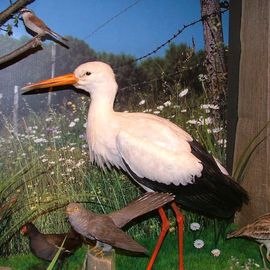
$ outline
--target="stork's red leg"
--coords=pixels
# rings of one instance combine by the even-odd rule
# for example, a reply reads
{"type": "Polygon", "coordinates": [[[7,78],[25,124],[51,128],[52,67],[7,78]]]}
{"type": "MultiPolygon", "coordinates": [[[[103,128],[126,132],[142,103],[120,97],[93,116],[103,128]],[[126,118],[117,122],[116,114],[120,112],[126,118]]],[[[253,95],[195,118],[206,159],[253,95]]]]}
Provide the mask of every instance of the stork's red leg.
{"type": "Polygon", "coordinates": [[[171,205],[171,206],[174,211],[176,216],[176,220],[178,225],[178,236],[179,254],[179,270],[184,270],[183,252],[183,233],[184,217],[180,210],[177,206],[175,202],[174,201],[171,205]]]}
{"type": "Polygon", "coordinates": [[[163,208],[159,208],[158,210],[162,221],[162,226],[161,233],[160,233],[158,241],[155,247],[148,265],[146,269],[147,270],[151,270],[158,253],[164,239],[168,230],[169,230],[170,224],[166,216],[165,212],[163,208]]]}

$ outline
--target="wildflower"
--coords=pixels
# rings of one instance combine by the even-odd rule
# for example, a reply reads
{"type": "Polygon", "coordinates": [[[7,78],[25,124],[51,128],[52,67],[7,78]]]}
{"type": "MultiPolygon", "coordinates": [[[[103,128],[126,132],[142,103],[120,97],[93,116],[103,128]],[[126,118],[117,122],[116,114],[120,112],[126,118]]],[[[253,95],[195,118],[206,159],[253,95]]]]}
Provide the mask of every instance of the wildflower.
{"type": "Polygon", "coordinates": [[[208,109],[218,110],[219,108],[219,106],[218,105],[210,104],[201,104],[200,107],[201,109],[210,110],[208,109]]]}
{"type": "Polygon", "coordinates": [[[220,145],[226,145],[227,141],[226,139],[220,139],[216,142],[220,145]]]}
{"type": "Polygon", "coordinates": [[[174,105],[173,108],[178,109],[181,107],[178,105],[174,105]]]}
{"type": "Polygon", "coordinates": [[[188,94],[189,89],[187,88],[183,90],[179,93],[179,97],[181,98],[188,94]]]}
{"type": "Polygon", "coordinates": [[[187,109],[182,109],[181,112],[183,113],[187,112],[187,109]]]}
{"type": "Polygon", "coordinates": [[[198,240],[195,240],[193,244],[195,248],[200,249],[204,246],[204,241],[200,239],[196,239],[198,240]]]}
{"type": "Polygon", "coordinates": [[[140,106],[145,104],[147,102],[145,100],[141,100],[138,105],[140,106]]]}
{"type": "Polygon", "coordinates": [[[201,74],[198,75],[198,80],[202,82],[206,81],[208,79],[207,75],[201,74]]]}
{"type": "Polygon", "coordinates": [[[58,135],[57,135],[52,138],[54,139],[60,139],[62,137],[58,135]]]}
{"type": "Polygon", "coordinates": [[[153,111],[154,114],[160,114],[160,111],[156,110],[157,111],[153,111]]]}
{"type": "Polygon", "coordinates": [[[143,111],[144,113],[148,112],[152,112],[152,109],[147,109],[143,111]]]}
{"type": "Polygon", "coordinates": [[[157,105],[157,109],[161,111],[164,109],[164,106],[162,105],[158,106],[157,105]]]}
{"type": "Polygon", "coordinates": [[[69,151],[72,152],[76,149],[75,147],[71,147],[69,151]]]}
{"type": "Polygon", "coordinates": [[[210,117],[205,118],[201,117],[199,118],[201,119],[199,119],[201,123],[201,124],[208,125],[213,123],[213,119],[210,117]]]}
{"type": "Polygon", "coordinates": [[[37,143],[44,143],[48,142],[47,139],[43,138],[38,138],[34,139],[34,142],[37,143]]]}
{"type": "Polygon", "coordinates": [[[48,161],[48,159],[44,158],[41,160],[44,164],[44,162],[48,161]]]}
{"type": "Polygon", "coordinates": [[[74,166],[78,168],[86,162],[82,159],[80,159],[76,165],[74,166]]]}
{"type": "Polygon", "coordinates": [[[165,102],[164,103],[165,108],[166,107],[171,106],[171,101],[167,101],[165,102]]]}
{"type": "Polygon", "coordinates": [[[190,119],[192,120],[188,120],[186,123],[195,125],[199,123],[196,119],[190,119]]]}
{"type": "Polygon", "coordinates": [[[200,224],[196,222],[194,222],[190,224],[190,228],[192,231],[196,231],[200,229],[200,224]]]}
{"type": "Polygon", "coordinates": [[[87,128],[87,123],[88,122],[84,123],[83,127],[86,128],[87,128]]]}
{"type": "Polygon", "coordinates": [[[69,125],[69,127],[73,127],[77,124],[75,122],[71,121],[69,125]]]}
{"type": "Polygon", "coordinates": [[[47,122],[48,122],[52,121],[52,117],[49,117],[44,120],[47,122]]]}
{"type": "Polygon", "coordinates": [[[212,131],[212,133],[218,133],[224,129],[221,127],[216,127],[218,128],[213,128],[212,131]]]}
{"type": "Polygon", "coordinates": [[[219,249],[213,249],[211,252],[214,257],[216,257],[220,256],[221,252],[219,249]]]}
{"type": "Polygon", "coordinates": [[[79,122],[79,118],[75,118],[74,121],[75,122],[79,122]]]}
{"type": "Polygon", "coordinates": [[[122,112],[124,113],[128,113],[130,111],[126,110],[124,111],[122,112]]]}

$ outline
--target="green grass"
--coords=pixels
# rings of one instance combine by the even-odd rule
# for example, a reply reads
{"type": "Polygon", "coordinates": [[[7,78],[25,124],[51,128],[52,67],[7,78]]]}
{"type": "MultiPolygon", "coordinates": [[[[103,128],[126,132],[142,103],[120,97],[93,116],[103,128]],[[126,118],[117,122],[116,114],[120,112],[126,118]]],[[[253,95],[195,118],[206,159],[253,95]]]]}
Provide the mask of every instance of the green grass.
{"type": "MultiPolygon", "coordinates": [[[[219,270],[262,269],[262,263],[257,243],[244,239],[221,240],[217,247],[213,246],[213,240],[212,242],[213,233],[208,230],[201,233],[199,238],[204,240],[205,246],[200,249],[196,249],[193,245],[193,241],[197,238],[194,232],[189,231],[185,233],[184,246],[184,265],[186,270],[219,270]],[[214,257],[211,253],[211,249],[218,248],[221,252],[220,256],[214,257]]],[[[160,251],[154,265],[153,270],[174,270],[178,269],[178,258],[177,241],[176,233],[174,232],[168,234],[160,251]]],[[[48,264],[36,258],[30,254],[25,255],[15,256],[0,259],[0,266],[10,266],[17,270],[34,269],[32,270],[45,269],[48,264]]],[[[116,270],[125,270],[129,269],[134,270],[139,270],[146,269],[149,259],[148,257],[139,257],[129,256],[118,251],[117,250],[116,261],[116,270]]],[[[68,259],[68,263],[66,263],[64,269],[71,270],[78,270],[82,266],[86,250],[85,246],[68,259]]],[[[154,247],[157,239],[149,237],[151,238],[138,240],[141,244],[148,248],[150,254],[154,247]]]]}

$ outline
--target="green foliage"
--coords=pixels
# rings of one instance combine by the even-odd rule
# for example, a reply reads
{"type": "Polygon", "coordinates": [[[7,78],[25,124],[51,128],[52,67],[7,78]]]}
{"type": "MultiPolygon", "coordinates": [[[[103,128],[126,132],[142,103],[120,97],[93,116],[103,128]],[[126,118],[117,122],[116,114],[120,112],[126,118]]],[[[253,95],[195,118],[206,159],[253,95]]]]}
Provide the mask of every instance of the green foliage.
{"type": "MultiPolygon", "coordinates": [[[[254,242],[244,239],[222,240],[218,246],[213,246],[212,239],[212,232],[209,230],[205,230],[197,235],[190,231],[185,231],[184,238],[184,263],[185,269],[189,269],[230,270],[251,269],[249,270],[262,269],[262,263],[258,245],[254,242]],[[200,249],[194,248],[194,241],[197,237],[204,239],[205,245],[200,249]],[[221,252],[220,255],[216,257],[212,255],[211,251],[217,247],[221,252]]],[[[178,260],[177,237],[175,231],[167,235],[159,253],[153,268],[171,270],[177,269],[178,265],[178,260]]],[[[6,258],[0,258],[0,266],[8,266],[17,270],[44,269],[47,263],[38,259],[31,254],[27,255],[13,256],[6,258]]],[[[128,269],[137,270],[145,269],[149,261],[149,257],[140,257],[132,256],[116,251],[116,268],[120,270],[124,270],[128,269]]],[[[68,258],[64,266],[65,270],[77,270],[81,269],[84,259],[86,248],[84,247],[75,252],[75,254],[68,258]]],[[[143,245],[151,252],[153,251],[157,238],[152,236],[143,238],[137,238],[137,241],[143,245]]]]}

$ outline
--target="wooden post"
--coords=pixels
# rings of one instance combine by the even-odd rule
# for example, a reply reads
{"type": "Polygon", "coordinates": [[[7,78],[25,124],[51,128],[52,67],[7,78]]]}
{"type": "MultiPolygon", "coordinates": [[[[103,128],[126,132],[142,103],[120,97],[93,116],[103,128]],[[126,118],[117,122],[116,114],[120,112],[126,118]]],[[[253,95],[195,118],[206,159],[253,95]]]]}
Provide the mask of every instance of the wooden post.
{"type": "MultiPolygon", "coordinates": [[[[242,9],[241,30],[240,34],[241,40],[241,50],[239,80],[238,113],[238,119],[236,135],[234,162],[237,161],[250,140],[255,136],[270,119],[270,38],[270,0],[244,0],[242,3],[242,9]]],[[[242,185],[249,193],[250,197],[250,201],[249,205],[244,207],[236,219],[240,225],[247,224],[260,215],[270,211],[270,138],[268,137],[258,148],[254,154],[252,159],[248,166],[248,171],[242,185]]],[[[267,130],[269,136],[269,127],[267,130]]],[[[264,132],[263,136],[267,135],[264,132]]]]}
{"type": "Polygon", "coordinates": [[[226,160],[226,167],[230,174],[232,173],[233,169],[233,165],[235,145],[236,128],[238,119],[238,106],[239,84],[239,69],[240,65],[241,45],[240,38],[241,22],[242,0],[236,1],[230,1],[229,30],[229,44],[228,67],[228,84],[227,107],[227,137],[226,160]]]}
{"type": "MultiPolygon", "coordinates": [[[[52,63],[51,72],[51,77],[52,79],[55,75],[55,69],[56,53],[56,47],[55,43],[52,43],[51,52],[51,59],[52,63]]],[[[50,90],[48,93],[48,100],[47,104],[50,108],[52,96],[52,92],[50,90]]]]}
{"type": "Polygon", "coordinates": [[[203,28],[204,38],[206,57],[205,65],[207,70],[207,75],[209,76],[211,96],[212,102],[217,103],[220,105],[224,105],[225,104],[220,104],[225,98],[227,87],[226,83],[227,73],[224,57],[224,42],[222,28],[220,1],[218,0],[200,0],[201,6],[201,15],[203,19],[203,28]]]}
{"type": "Polygon", "coordinates": [[[108,255],[106,255],[101,257],[97,257],[95,253],[91,252],[91,250],[89,250],[86,255],[85,263],[84,266],[83,270],[115,270],[115,252],[113,249],[112,252],[108,255]]]}
{"type": "Polygon", "coordinates": [[[14,87],[14,94],[13,111],[13,131],[16,136],[18,135],[18,117],[19,101],[19,94],[18,90],[19,88],[16,84],[14,87]]]}

